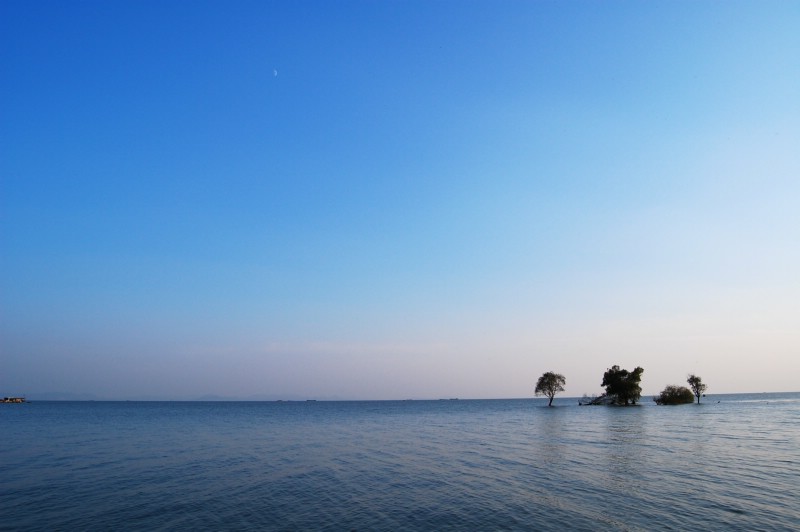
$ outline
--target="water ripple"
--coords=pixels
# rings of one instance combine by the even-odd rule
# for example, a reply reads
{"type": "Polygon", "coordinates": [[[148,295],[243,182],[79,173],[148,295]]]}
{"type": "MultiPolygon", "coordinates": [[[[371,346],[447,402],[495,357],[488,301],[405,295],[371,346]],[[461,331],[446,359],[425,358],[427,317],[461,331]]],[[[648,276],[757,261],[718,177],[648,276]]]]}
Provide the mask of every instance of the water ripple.
{"type": "Polygon", "coordinates": [[[577,407],[571,402],[548,410],[540,400],[340,403],[38,403],[0,410],[5,436],[18,444],[0,450],[0,526],[3,530],[110,529],[184,530],[205,529],[246,530],[566,530],[796,529],[800,519],[800,437],[796,423],[800,416],[800,394],[785,394],[767,402],[723,397],[719,403],[670,407],[643,406],[629,408],[577,407]]]}

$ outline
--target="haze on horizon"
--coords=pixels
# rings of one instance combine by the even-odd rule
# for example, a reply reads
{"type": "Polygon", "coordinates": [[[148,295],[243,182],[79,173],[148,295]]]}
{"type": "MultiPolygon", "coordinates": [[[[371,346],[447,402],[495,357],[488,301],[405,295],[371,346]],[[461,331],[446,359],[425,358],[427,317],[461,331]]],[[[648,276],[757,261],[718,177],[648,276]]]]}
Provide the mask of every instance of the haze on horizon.
{"type": "Polygon", "coordinates": [[[697,373],[709,384],[709,393],[797,391],[800,355],[800,2],[337,2],[7,2],[0,3],[0,395],[64,392],[111,398],[218,396],[363,399],[531,397],[538,375],[552,370],[567,376],[566,396],[598,393],[605,368],[642,366],[645,395],[697,373]]]}

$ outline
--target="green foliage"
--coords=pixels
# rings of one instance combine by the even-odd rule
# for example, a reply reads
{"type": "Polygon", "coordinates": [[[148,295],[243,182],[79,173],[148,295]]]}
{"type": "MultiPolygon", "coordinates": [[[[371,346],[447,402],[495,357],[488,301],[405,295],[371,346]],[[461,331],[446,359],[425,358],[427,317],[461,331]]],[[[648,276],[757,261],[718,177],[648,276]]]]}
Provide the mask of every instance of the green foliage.
{"type": "Polygon", "coordinates": [[[559,392],[564,391],[565,379],[563,375],[552,372],[546,372],[538,379],[535,390],[535,396],[544,395],[550,398],[548,406],[552,406],[552,402],[555,396],[559,392]]]}
{"type": "Polygon", "coordinates": [[[656,403],[660,405],[690,404],[694,402],[694,395],[691,390],[683,386],[669,385],[657,396],[653,398],[656,403]]]}
{"type": "Polygon", "coordinates": [[[644,368],[636,367],[632,372],[621,368],[616,364],[605,372],[602,384],[605,387],[607,396],[614,398],[617,403],[626,405],[635,404],[640,399],[642,389],[639,385],[644,368]]]}
{"type": "Polygon", "coordinates": [[[703,383],[700,377],[692,374],[687,378],[687,383],[689,384],[694,395],[697,399],[697,403],[700,404],[700,398],[705,392],[707,388],[707,385],[703,383]]]}

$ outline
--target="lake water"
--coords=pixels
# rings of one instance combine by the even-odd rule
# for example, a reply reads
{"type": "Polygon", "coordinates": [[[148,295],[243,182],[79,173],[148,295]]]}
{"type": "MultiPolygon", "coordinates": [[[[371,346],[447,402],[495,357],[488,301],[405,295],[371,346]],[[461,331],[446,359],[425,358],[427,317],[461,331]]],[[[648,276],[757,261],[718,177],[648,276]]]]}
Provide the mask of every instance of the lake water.
{"type": "Polygon", "coordinates": [[[0,529],[5,530],[595,530],[796,530],[800,529],[800,393],[708,396],[701,405],[655,406],[648,398],[638,407],[577,406],[578,399],[556,399],[552,409],[542,400],[482,400],[339,402],[39,402],[20,405],[0,404],[0,529]]]}

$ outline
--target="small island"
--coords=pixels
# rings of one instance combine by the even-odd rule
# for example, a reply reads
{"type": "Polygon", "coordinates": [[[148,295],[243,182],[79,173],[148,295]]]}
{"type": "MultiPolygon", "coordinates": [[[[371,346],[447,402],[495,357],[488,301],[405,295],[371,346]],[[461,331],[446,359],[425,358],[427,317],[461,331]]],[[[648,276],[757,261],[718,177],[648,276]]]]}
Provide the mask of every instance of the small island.
{"type": "MultiPolygon", "coordinates": [[[[605,388],[605,393],[599,396],[588,397],[585,393],[578,405],[619,405],[623,406],[636,405],[640,399],[642,390],[640,386],[641,377],[644,371],[642,367],[637,367],[632,371],[621,369],[618,365],[614,365],[604,373],[602,384],[605,388]]],[[[704,397],[708,387],[698,375],[690,374],[687,378],[688,388],[683,386],[669,385],[658,395],[652,398],[659,405],[668,405],[691,404],[696,396],[699,405],[701,396],[704,397]]],[[[540,378],[536,388],[536,395],[543,393],[546,388],[550,390],[545,394],[551,397],[558,391],[563,391],[563,387],[558,389],[542,385],[557,376],[562,379],[551,386],[558,384],[564,384],[564,376],[547,373],[540,378]]]]}
{"type": "Polygon", "coordinates": [[[583,399],[579,403],[579,405],[620,405],[625,406],[636,405],[640,398],[642,390],[640,385],[643,368],[637,367],[632,371],[621,369],[618,365],[614,365],[604,373],[602,384],[605,388],[606,392],[600,396],[590,398],[584,395],[583,399]]]}

